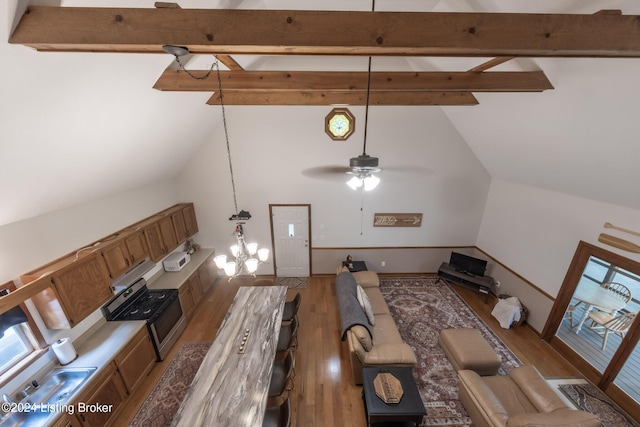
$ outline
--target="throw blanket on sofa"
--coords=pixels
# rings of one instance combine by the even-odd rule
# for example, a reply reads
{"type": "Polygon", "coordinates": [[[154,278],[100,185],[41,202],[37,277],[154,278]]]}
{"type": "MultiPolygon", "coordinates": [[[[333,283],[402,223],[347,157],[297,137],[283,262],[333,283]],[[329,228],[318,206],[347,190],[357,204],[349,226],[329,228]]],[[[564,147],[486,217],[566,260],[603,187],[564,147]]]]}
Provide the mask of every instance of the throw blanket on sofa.
{"type": "Polygon", "coordinates": [[[346,341],[346,333],[352,326],[360,325],[366,328],[371,336],[368,319],[364,311],[357,298],[357,284],[355,279],[350,272],[342,272],[336,276],[336,293],[338,302],[338,306],[341,322],[341,335],[342,341],[346,341]]]}

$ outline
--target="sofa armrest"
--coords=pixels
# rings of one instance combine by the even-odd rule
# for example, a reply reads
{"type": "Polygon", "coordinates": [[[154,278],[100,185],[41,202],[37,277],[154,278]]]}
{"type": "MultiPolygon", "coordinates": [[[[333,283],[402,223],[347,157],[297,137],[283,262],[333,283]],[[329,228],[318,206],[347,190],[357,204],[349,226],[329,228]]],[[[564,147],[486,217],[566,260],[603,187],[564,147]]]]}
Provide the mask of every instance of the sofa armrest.
{"type": "Polygon", "coordinates": [[[373,345],[373,348],[369,352],[364,352],[364,357],[363,364],[368,365],[396,365],[413,366],[417,364],[417,360],[415,354],[409,345],[405,343],[394,343],[390,344],[383,344],[373,345]]]}
{"type": "MultiPolygon", "coordinates": [[[[469,370],[459,370],[458,373],[461,401],[464,394],[466,400],[473,406],[468,408],[466,403],[464,408],[469,412],[477,413],[484,421],[487,425],[496,426],[502,426],[506,425],[509,418],[507,411],[490,388],[475,371],[469,370]]],[[[474,422],[479,422],[475,419],[474,422]]]]}
{"type": "Polygon", "coordinates": [[[507,422],[507,427],[539,427],[543,426],[554,427],[601,427],[601,422],[597,416],[585,411],[575,410],[568,408],[564,408],[552,412],[542,413],[526,413],[514,415],[509,418],[507,422]]]}

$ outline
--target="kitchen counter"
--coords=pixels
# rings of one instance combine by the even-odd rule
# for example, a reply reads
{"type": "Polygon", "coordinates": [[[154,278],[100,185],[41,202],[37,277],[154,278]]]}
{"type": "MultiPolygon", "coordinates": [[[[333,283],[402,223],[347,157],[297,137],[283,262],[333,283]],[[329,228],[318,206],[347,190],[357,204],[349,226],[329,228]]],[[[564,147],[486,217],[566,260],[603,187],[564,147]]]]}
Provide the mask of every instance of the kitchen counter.
{"type": "MultiPolygon", "coordinates": [[[[96,367],[97,369],[82,386],[78,388],[68,400],[69,404],[79,397],[82,392],[90,386],[92,378],[96,378],[101,370],[105,368],[115,357],[135,336],[141,329],[146,328],[146,322],[142,320],[138,321],[108,321],[102,319],[73,343],[78,355],[76,359],[63,367],[78,368],[85,368],[96,367]]],[[[148,288],[153,289],[179,289],[188,279],[216,250],[209,248],[202,248],[191,256],[191,262],[179,272],[166,272],[162,269],[148,280],[148,288]]],[[[47,425],[53,425],[62,414],[58,412],[47,420],[47,425]]],[[[48,372],[41,372],[33,378],[42,378],[48,372]]],[[[60,368],[62,366],[56,363],[50,369],[60,368]]]]}
{"type": "Polygon", "coordinates": [[[198,270],[198,269],[216,250],[212,248],[202,248],[191,255],[191,260],[180,272],[167,272],[161,270],[148,280],[147,286],[151,289],[178,289],[187,282],[189,277],[198,270]]]}

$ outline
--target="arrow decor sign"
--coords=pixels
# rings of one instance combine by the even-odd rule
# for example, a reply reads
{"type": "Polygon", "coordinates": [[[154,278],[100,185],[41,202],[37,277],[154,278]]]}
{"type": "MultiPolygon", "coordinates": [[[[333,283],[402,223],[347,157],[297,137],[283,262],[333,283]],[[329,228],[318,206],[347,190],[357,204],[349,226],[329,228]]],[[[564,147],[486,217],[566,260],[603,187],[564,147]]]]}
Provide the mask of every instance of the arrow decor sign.
{"type": "Polygon", "coordinates": [[[422,222],[422,213],[376,213],[374,216],[374,227],[420,227],[422,222]]]}

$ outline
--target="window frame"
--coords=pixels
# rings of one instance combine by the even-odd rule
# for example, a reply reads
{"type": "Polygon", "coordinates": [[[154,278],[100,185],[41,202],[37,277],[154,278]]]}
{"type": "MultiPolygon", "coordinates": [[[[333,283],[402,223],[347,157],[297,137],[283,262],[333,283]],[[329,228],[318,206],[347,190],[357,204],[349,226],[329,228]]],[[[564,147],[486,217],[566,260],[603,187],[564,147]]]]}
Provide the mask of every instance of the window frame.
{"type": "MultiPolygon", "coordinates": [[[[19,328],[19,334],[23,336],[26,341],[32,348],[32,350],[11,366],[0,372],[0,387],[4,385],[24,369],[46,353],[48,345],[46,342],[31,313],[24,302],[18,305],[25,313],[28,321],[13,327],[19,328]]],[[[0,290],[6,289],[10,292],[14,292],[17,288],[13,280],[0,285],[0,290]]]]}

